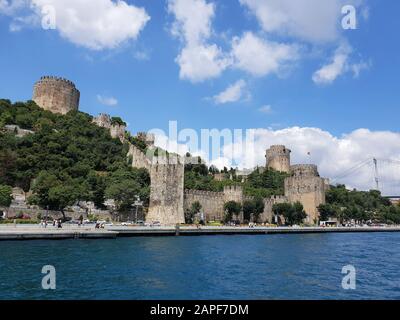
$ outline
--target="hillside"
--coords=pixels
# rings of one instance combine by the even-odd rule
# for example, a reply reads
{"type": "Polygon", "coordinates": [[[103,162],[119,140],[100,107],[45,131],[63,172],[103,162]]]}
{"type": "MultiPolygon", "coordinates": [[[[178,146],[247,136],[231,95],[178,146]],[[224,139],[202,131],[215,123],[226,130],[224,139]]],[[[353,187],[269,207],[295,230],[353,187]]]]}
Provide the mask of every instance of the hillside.
{"type": "Polygon", "coordinates": [[[61,210],[79,200],[84,201],[92,201],[101,208],[105,199],[110,198],[115,199],[119,210],[126,210],[134,200],[135,195],[140,195],[142,199],[148,202],[150,181],[148,172],[142,169],[132,169],[126,156],[129,145],[123,144],[117,139],[113,139],[107,129],[101,128],[92,123],[93,118],[89,115],[78,111],[73,111],[64,116],[52,113],[41,109],[32,101],[12,103],[8,100],[0,100],[0,185],[6,185],[14,187],[20,187],[26,191],[32,190],[35,194],[30,199],[31,203],[57,210],[61,210]],[[11,131],[9,125],[16,125],[23,129],[28,130],[24,135],[17,134],[18,129],[11,131]]]}

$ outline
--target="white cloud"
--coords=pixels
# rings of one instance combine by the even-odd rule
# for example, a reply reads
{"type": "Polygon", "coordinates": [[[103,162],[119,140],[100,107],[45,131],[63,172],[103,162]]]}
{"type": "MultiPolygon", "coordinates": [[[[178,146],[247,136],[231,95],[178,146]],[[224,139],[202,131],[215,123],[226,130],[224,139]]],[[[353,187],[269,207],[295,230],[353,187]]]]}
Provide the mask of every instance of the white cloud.
{"type": "Polygon", "coordinates": [[[353,72],[355,78],[357,78],[362,70],[366,70],[370,67],[370,63],[367,63],[362,61],[358,63],[351,63],[349,62],[352,49],[347,43],[342,43],[339,47],[335,52],[331,62],[323,66],[313,74],[312,79],[317,84],[330,84],[334,82],[338,77],[349,71],[353,72]]]}
{"type": "Polygon", "coordinates": [[[279,73],[279,72],[285,64],[298,58],[298,51],[296,46],[279,43],[265,40],[255,35],[251,32],[246,32],[241,38],[235,37],[232,42],[232,54],[234,58],[234,67],[247,72],[255,76],[264,76],[273,73],[279,73]]]}
{"type": "Polygon", "coordinates": [[[366,62],[362,61],[361,62],[351,65],[350,67],[353,72],[354,77],[357,78],[358,78],[362,70],[368,70],[371,66],[372,65],[371,61],[366,62]]]}
{"type": "Polygon", "coordinates": [[[204,0],[169,0],[168,5],[168,11],[176,16],[171,32],[178,37],[182,37],[182,40],[187,42],[188,46],[201,44],[202,43],[209,38],[212,32],[211,21],[215,14],[215,7],[213,3],[208,3],[204,0]]]}
{"type": "Polygon", "coordinates": [[[187,46],[183,48],[176,61],[180,67],[180,78],[189,80],[193,82],[200,82],[212,78],[218,77],[227,67],[230,63],[230,61],[221,50],[215,44],[209,45],[201,45],[195,46],[187,46]]]}
{"type": "Polygon", "coordinates": [[[266,105],[262,106],[262,107],[258,109],[261,113],[270,114],[274,111],[273,110],[271,106],[269,105],[266,105]]]}
{"type": "MultiPolygon", "coordinates": [[[[290,128],[276,130],[270,129],[250,129],[252,138],[248,141],[244,137],[224,146],[219,154],[212,155],[207,164],[213,164],[220,168],[227,167],[252,168],[256,166],[265,166],[265,151],[273,144],[283,144],[292,150],[291,159],[292,164],[311,163],[318,165],[321,177],[330,178],[332,183],[344,183],[349,187],[367,191],[375,187],[374,177],[373,158],[378,158],[379,176],[383,193],[387,195],[400,192],[400,133],[388,131],[371,131],[367,129],[359,129],[338,137],[322,129],[310,127],[288,127],[290,128]],[[350,169],[361,163],[365,163],[358,170],[352,171],[350,169]],[[397,166],[385,161],[389,159],[398,161],[397,166]]],[[[182,155],[189,151],[193,154],[199,155],[206,159],[210,149],[200,150],[189,150],[188,146],[171,140],[167,145],[168,137],[158,138],[158,144],[174,152],[178,151],[182,155]]]]}
{"type": "Polygon", "coordinates": [[[363,0],[294,0],[239,0],[242,5],[247,7],[252,14],[256,16],[263,30],[267,32],[275,32],[283,35],[287,35],[311,42],[319,42],[334,41],[338,39],[340,33],[339,31],[341,16],[341,9],[343,5],[360,5],[363,0]]]}
{"type": "MultiPolygon", "coordinates": [[[[20,9],[32,9],[37,18],[35,21],[42,18],[42,8],[45,6],[52,6],[55,10],[56,29],[62,37],[77,45],[94,50],[111,49],[115,48],[127,41],[136,39],[150,18],[144,9],[128,4],[124,1],[100,0],[83,1],[79,0],[19,0],[9,3],[4,0],[0,0],[0,11],[10,15],[18,15],[20,9]]],[[[14,22],[9,28],[13,31],[18,31],[23,26],[14,22]]],[[[20,16],[16,18],[23,19],[25,16],[20,16]]]]}
{"type": "Polygon", "coordinates": [[[19,10],[26,6],[27,6],[29,0],[0,0],[0,14],[8,15],[12,15],[16,13],[19,10]]]}
{"type": "Polygon", "coordinates": [[[116,98],[112,97],[106,97],[101,95],[97,95],[97,100],[102,104],[108,106],[114,106],[118,105],[118,100],[116,98]]]}
{"type": "Polygon", "coordinates": [[[215,14],[215,5],[204,0],[169,0],[168,5],[168,12],[174,15],[175,19],[171,30],[172,34],[180,39],[184,45],[181,52],[175,60],[180,67],[180,78],[189,80],[193,82],[200,82],[208,79],[217,77],[229,66],[230,62],[229,57],[215,44],[208,43],[212,33],[212,20],[215,14]]]}
{"type": "Polygon", "coordinates": [[[400,133],[387,131],[371,131],[367,129],[359,129],[337,138],[328,132],[318,128],[310,128],[292,127],[280,130],[260,129],[254,129],[254,142],[246,148],[240,149],[237,144],[245,142],[239,142],[234,145],[227,145],[224,149],[223,158],[229,158],[232,163],[237,163],[242,168],[250,168],[256,165],[265,165],[265,150],[274,144],[283,144],[292,150],[292,164],[299,163],[314,163],[318,165],[321,176],[333,179],[340,178],[331,182],[338,183],[345,183],[350,187],[365,190],[374,188],[373,164],[372,160],[375,156],[379,159],[394,159],[399,161],[397,165],[392,165],[384,161],[378,161],[382,191],[387,194],[400,191],[400,138],[400,133]],[[366,159],[366,164],[358,170],[347,176],[341,177],[352,168],[366,159]]]}
{"type": "Polygon", "coordinates": [[[38,16],[34,14],[30,14],[30,15],[15,17],[13,19],[9,26],[9,30],[12,32],[18,32],[20,31],[27,26],[32,26],[39,25],[40,21],[39,17],[38,16]]]}
{"type": "Polygon", "coordinates": [[[347,69],[347,62],[352,49],[347,45],[341,45],[336,51],[332,60],[329,64],[323,66],[318,70],[314,73],[312,78],[315,83],[320,84],[329,84],[336,80],[337,77],[344,73],[347,69]]]}
{"type": "Polygon", "coordinates": [[[236,82],[217,95],[214,96],[213,99],[216,104],[223,104],[235,102],[239,101],[244,95],[245,94],[246,82],[242,79],[236,82]]]}

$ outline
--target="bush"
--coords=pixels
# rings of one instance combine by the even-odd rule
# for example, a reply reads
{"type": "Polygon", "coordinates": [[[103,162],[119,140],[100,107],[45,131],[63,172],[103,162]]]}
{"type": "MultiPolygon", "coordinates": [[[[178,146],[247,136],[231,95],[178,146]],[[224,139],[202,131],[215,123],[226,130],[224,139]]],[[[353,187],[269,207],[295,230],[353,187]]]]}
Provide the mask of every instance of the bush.
{"type": "Polygon", "coordinates": [[[4,219],[0,219],[0,224],[13,224],[15,220],[16,224],[38,224],[40,221],[36,219],[4,219]]]}

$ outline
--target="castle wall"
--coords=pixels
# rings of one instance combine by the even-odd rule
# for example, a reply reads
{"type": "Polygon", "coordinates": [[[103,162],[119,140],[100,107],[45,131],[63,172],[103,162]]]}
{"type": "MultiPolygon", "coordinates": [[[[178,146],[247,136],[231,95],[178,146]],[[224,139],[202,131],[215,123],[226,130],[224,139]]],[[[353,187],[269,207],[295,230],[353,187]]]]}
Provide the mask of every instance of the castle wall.
{"type": "Polygon", "coordinates": [[[321,178],[318,173],[316,165],[297,165],[291,167],[292,176],[285,179],[285,195],[290,203],[293,203],[298,201],[302,204],[307,215],[306,222],[313,224],[316,223],[319,217],[318,206],[325,203],[325,188],[326,183],[325,179],[321,178]]]}
{"type": "Polygon", "coordinates": [[[146,221],[151,222],[159,221],[163,225],[173,225],[185,222],[184,215],[184,160],[178,157],[153,157],[151,160],[139,149],[130,143],[129,148],[128,156],[132,157],[132,166],[136,168],[144,168],[149,171],[151,183],[150,190],[150,198],[149,209],[146,217],[146,221]]]}
{"type": "Polygon", "coordinates": [[[182,159],[175,157],[154,157],[152,163],[150,171],[151,183],[149,210],[145,221],[153,222],[158,221],[162,224],[167,225],[185,223],[184,212],[184,163],[182,159]]]}
{"type": "Polygon", "coordinates": [[[54,77],[49,77],[45,76],[47,77],[42,77],[39,81],[35,83],[33,92],[33,96],[32,100],[39,106],[44,109],[56,113],[65,114],[73,110],[78,110],[79,106],[80,92],[76,88],[74,84],[70,81],[62,78],[54,77]]]}
{"type": "Polygon", "coordinates": [[[123,143],[125,140],[125,133],[126,127],[123,125],[116,124],[112,124],[111,118],[109,115],[105,114],[100,114],[100,115],[96,117],[93,119],[93,123],[94,123],[100,127],[102,127],[108,129],[112,138],[118,138],[123,143]]]}
{"type": "Polygon", "coordinates": [[[137,168],[142,168],[147,169],[150,173],[151,166],[151,162],[141,150],[135,146],[131,144],[129,144],[129,149],[128,154],[127,156],[132,158],[132,167],[137,168]]]}
{"type": "Polygon", "coordinates": [[[262,223],[274,223],[273,205],[276,204],[283,203],[287,203],[288,201],[287,197],[285,196],[272,196],[272,197],[264,199],[264,212],[260,215],[259,220],[262,223]]]}
{"type": "MultiPolygon", "coordinates": [[[[230,201],[234,201],[242,204],[244,201],[254,199],[251,197],[247,197],[243,195],[242,187],[238,186],[226,186],[223,192],[216,192],[196,190],[185,190],[184,210],[189,210],[194,202],[199,202],[202,207],[202,212],[204,213],[206,221],[222,221],[225,215],[224,208],[225,203],[230,201]]],[[[240,217],[241,221],[244,217],[240,217]]]]}
{"type": "Polygon", "coordinates": [[[225,186],[224,189],[223,193],[224,195],[224,202],[234,201],[239,203],[243,203],[244,196],[243,194],[243,190],[241,186],[237,186],[233,185],[234,186],[225,186]]]}
{"type": "Polygon", "coordinates": [[[267,168],[276,170],[277,171],[289,173],[290,171],[290,156],[291,150],[286,148],[285,146],[277,145],[273,146],[271,146],[266,152],[266,164],[267,168]]]}
{"type": "Polygon", "coordinates": [[[215,192],[195,190],[185,190],[184,207],[185,211],[190,209],[193,203],[198,202],[201,204],[203,213],[206,221],[219,221],[223,220],[224,216],[224,192],[215,192]]]}

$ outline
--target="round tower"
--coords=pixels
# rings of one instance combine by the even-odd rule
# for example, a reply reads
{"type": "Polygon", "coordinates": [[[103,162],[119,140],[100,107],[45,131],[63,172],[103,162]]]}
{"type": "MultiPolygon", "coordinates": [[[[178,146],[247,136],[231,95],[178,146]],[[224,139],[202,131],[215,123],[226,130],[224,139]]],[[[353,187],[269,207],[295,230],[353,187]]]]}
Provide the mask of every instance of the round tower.
{"type": "Polygon", "coordinates": [[[303,177],[319,177],[318,168],[316,165],[310,164],[297,164],[299,165],[295,165],[291,166],[291,172],[292,176],[300,178],[303,177]]]}
{"type": "Polygon", "coordinates": [[[78,110],[79,106],[80,92],[76,88],[72,81],[62,78],[50,76],[44,76],[34,85],[33,96],[32,100],[40,107],[51,112],[56,113],[65,114],[73,110],[78,110]]]}
{"type": "Polygon", "coordinates": [[[266,165],[268,169],[273,169],[277,171],[289,173],[290,171],[290,156],[291,150],[282,145],[272,145],[266,152],[266,165]]]}

